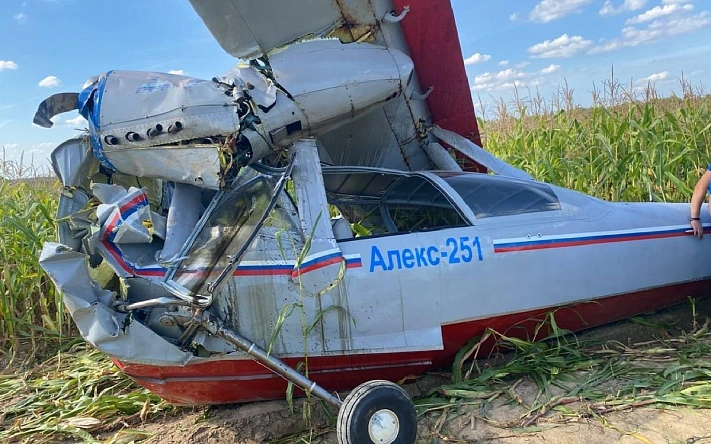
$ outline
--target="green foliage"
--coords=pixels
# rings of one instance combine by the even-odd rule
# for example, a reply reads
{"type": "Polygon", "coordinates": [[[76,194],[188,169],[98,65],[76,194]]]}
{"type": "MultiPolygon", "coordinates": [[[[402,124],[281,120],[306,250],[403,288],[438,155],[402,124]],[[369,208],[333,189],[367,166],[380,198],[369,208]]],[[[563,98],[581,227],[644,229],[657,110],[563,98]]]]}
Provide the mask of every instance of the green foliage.
{"type": "Polygon", "coordinates": [[[673,98],[648,102],[632,102],[611,108],[598,107],[532,115],[527,115],[490,122],[480,121],[480,131],[484,134],[486,149],[506,161],[532,174],[536,179],[580,191],[603,199],[615,201],[652,201],[683,202],[689,200],[695,183],[708,165],[711,153],[711,96],[699,97],[693,95],[682,99],[673,98]]]}
{"type": "MultiPolygon", "coordinates": [[[[96,434],[123,427],[128,423],[141,421],[153,414],[171,409],[169,405],[163,402],[156,396],[143,389],[136,389],[131,380],[119,372],[104,354],[96,350],[87,350],[84,345],[80,345],[68,353],[60,353],[25,374],[0,375],[0,403],[3,407],[0,416],[0,441],[5,442],[25,439],[46,441],[53,437],[70,438],[74,441],[97,442],[96,434]]],[[[121,435],[131,434],[134,440],[145,438],[146,432],[122,430],[121,435]]]]}
{"type": "MultiPolygon", "coordinates": [[[[711,337],[708,322],[688,334],[630,345],[614,342],[602,344],[581,341],[556,327],[554,315],[550,313],[542,324],[550,334],[545,340],[537,342],[519,339],[489,329],[479,343],[495,338],[498,349],[513,351],[503,361],[481,367],[475,360],[466,376],[454,376],[452,384],[437,388],[416,401],[420,415],[439,411],[444,416],[468,413],[501,427],[530,427],[547,411],[556,410],[564,417],[574,418],[598,416],[613,411],[645,406],[652,406],[669,408],[678,406],[711,408],[711,365],[708,361],[711,351],[711,337]],[[492,402],[499,397],[508,398],[511,402],[523,405],[525,411],[517,418],[505,423],[492,421],[488,414],[492,402]],[[515,389],[525,379],[535,383],[539,393],[530,405],[524,405],[515,389]]],[[[462,364],[461,353],[452,375],[462,364]]],[[[476,349],[475,341],[466,346],[465,350],[476,349]]]]}
{"type": "Polygon", "coordinates": [[[73,334],[72,325],[64,310],[62,299],[48,278],[41,270],[38,263],[39,252],[44,242],[55,239],[54,216],[57,204],[58,184],[54,179],[41,178],[14,180],[0,179],[0,256],[2,263],[2,271],[0,275],[0,350],[16,349],[20,342],[29,342],[33,352],[49,338],[65,337],[73,334]]]}

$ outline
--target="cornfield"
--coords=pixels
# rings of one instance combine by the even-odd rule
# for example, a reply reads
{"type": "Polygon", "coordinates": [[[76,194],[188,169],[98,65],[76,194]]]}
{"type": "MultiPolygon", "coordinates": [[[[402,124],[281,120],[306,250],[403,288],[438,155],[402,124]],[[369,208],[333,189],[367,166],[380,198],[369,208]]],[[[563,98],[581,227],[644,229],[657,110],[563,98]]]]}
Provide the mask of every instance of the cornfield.
{"type": "Polygon", "coordinates": [[[607,200],[616,201],[650,201],[683,202],[689,200],[695,183],[711,161],[711,97],[689,93],[681,98],[653,99],[645,102],[633,101],[610,107],[604,107],[559,109],[530,115],[526,106],[518,104],[519,114],[516,118],[506,115],[492,122],[480,121],[485,147],[500,158],[532,174],[536,179],[573,189],[607,200]]]}
{"type": "Polygon", "coordinates": [[[4,178],[0,180],[0,256],[2,263],[2,273],[0,277],[0,350],[15,349],[21,343],[29,343],[29,350],[36,351],[44,347],[50,339],[56,339],[71,333],[71,325],[63,310],[62,299],[38,266],[38,254],[44,242],[53,239],[55,231],[54,218],[57,202],[58,184],[56,180],[45,176],[36,177],[33,170],[27,170],[19,163],[3,161],[0,172],[4,178]]]}

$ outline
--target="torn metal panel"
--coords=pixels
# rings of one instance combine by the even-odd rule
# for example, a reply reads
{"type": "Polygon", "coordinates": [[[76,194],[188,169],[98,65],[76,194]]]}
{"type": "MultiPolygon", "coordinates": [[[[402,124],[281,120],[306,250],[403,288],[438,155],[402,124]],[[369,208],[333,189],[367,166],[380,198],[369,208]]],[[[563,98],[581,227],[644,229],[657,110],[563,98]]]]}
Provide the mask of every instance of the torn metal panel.
{"type": "Polygon", "coordinates": [[[79,94],[77,93],[59,93],[51,96],[43,101],[39,106],[33,120],[36,125],[46,128],[51,128],[53,125],[51,118],[59,114],[77,109],[78,107],[77,102],[79,94]]]}
{"type": "Polygon", "coordinates": [[[97,208],[97,219],[102,228],[98,234],[101,239],[113,243],[151,243],[153,234],[153,226],[147,193],[143,189],[132,188],[127,191],[122,187],[117,185],[94,184],[91,192],[103,202],[97,208]]]}
{"type": "MultiPolygon", "coordinates": [[[[255,67],[243,62],[241,62],[220,77],[223,82],[237,87],[237,91],[248,91],[249,98],[258,106],[267,109],[272,107],[277,99],[277,88],[274,83],[255,67]]],[[[240,93],[240,97],[245,96],[240,93]]]]}
{"type": "Polygon", "coordinates": [[[62,293],[67,308],[84,338],[105,353],[115,358],[158,365],[186,363],[192,358],[191,354],[180,350],[138,322],[132,322],[126,327],[124,322],[127,315],[116,312],[110,308],[115,297],[110,291],[101,289],[98,283],[91,278],[88,272],[86,255],[72,251],[58,243],[46,243],[40,257],[40,264],[53,282],[62,293]]]}
{"type": "Polygon", "coordinates": [[[80,189],[65,189],[60,194],[56,220],[57,224],[59,241],[75,251],[79,251],[83,239],[90,236],[91,228],[95,221],[89,215],[90,210],[86,211],[81,211],[86,209],[91,198],[89,194],[80,189]]]}
{"type": "Polygon", "coordinates": [[[89,120],[93,152],[100,162],[112,170],[136,176],[169,180],[217,189],[221,187],[225,169],[231,162],[222,140],[211,140],[218,136],[227,136],[239,130],[239,117],[236,112],[235,104],[223,85],[214,82],[170,74],[123,71],[111,71],[83,91],[79,97],[81,114],[89,120]]]}
{"type": "Polygon", "coordinates": [[[65,187],[76,187],[80,186],[87,181],[87,179],[97,172],[99,168],[99,164],[96,158],[92,155],[89,138],[86,136],[80,136],[66,141],[61,144],[52,151],[51,155],[51,159],[53,170],[65,187]]]}

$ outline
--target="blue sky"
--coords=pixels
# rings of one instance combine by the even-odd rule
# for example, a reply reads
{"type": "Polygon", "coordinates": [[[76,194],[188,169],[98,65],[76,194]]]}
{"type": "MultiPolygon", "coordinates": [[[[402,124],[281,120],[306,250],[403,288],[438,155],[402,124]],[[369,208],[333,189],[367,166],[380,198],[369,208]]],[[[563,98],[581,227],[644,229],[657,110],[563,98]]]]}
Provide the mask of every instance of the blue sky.
{"type": "MultiPolygon", "coordinates": [[[[490,118],[498,99],[510,104],[515,88],[524,96],[537,90],[548,100],[556,89],[565,81],[574,89],[576,102],[590,105],[592,87],[609,78],[613,64],[616,78],[624,84],[639,88],[651,81],[661,93],[678,92],[681,73],[696,86],[702,86],[711,71],[711,2],[704,0],[452,0],[471,89],[478,111],[483,107],[490,118]]],[[[4,146],[7,159],[16,160],[24,153],[26,163],[44,164],[54,146],[73,135],[84,123],[76,114],[66,113],[56,119],[55,127],[49,130],[34,126],[31,121],[38,104],[49,95],[64,91],[79,91],[87,78],[114,68],[169,72],[176,71],[199,78],[210,78],[227,70],[236,61],[219,47],[186,0],[141,0],[107,1],[71,0],[3,0],[0,4],[0,146],[4,146]]]]}

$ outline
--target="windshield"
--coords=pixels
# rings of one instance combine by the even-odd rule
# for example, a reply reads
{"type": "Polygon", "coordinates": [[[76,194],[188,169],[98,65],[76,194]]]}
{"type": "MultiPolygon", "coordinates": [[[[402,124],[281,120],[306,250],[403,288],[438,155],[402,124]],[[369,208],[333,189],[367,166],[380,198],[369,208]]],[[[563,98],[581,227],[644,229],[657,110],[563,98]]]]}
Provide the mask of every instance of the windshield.
{"type": "Polygon", "coordinates": [[[457,192],[472,210],[477,219],[548,211],[561,210],[559,199],[548,184],[528,180],[523,180],[489,174],[473,173],[437,173],[457,192]]]}
{"type": "Polygon", "coordinates": [[[173,275],[168,277],[168,287],[193,297],[207,298],[216,292],[225,278],[232,274],[250,244],[274,207],[282,190],[285,179],[289,174],[286,170],[282,176],[260,174],[233,190],[219,193],[215,197],[202,222],[195,229],[200,231],[194,236],[193,241],[173,275]]]}

